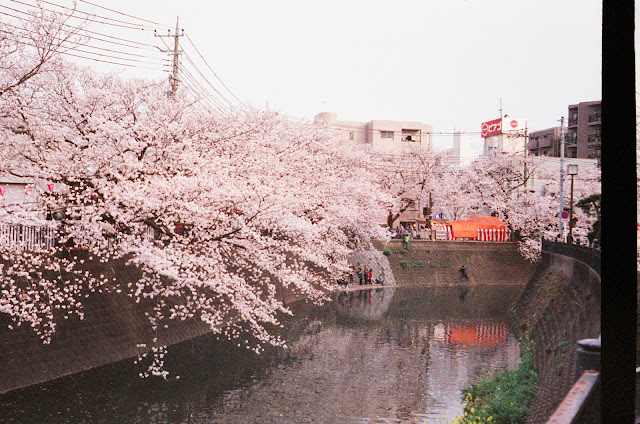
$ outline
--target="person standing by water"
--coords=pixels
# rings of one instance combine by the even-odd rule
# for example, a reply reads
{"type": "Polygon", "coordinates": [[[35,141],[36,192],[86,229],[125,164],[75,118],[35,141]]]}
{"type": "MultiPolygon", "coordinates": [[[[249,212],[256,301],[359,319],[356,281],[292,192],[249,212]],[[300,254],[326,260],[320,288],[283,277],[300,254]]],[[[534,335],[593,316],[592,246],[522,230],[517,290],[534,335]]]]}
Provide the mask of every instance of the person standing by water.
{"type": "Polygon", "coordinates": [[[403,242],[403,247],[406,251],[407,250],[409,246],[409,243],[410,237],[408,233],[404,235],[403,242]]]}
{"type": "Polygon", "coordinates": [[[373,275],[372,268],[369,268],[368,275],[368,280],[369,284],[373,284],[373,275]]]}

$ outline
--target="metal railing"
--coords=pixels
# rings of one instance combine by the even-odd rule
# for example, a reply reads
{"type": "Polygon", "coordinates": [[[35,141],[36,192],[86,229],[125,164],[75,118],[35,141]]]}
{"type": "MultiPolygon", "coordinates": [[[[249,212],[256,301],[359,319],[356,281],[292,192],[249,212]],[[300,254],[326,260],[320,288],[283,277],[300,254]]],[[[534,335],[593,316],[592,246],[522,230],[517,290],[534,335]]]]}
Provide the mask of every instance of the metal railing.
{"type": "Polygon", "coordinates": [[[542,244],[542,250],[548,252],[570,257],[584,263],[592,268],[600,277],[601,273],[601,252],[597,249],[584,246],[559,242],[548,241],[543,239],[542,244]]]}
{"type": "Polygon", "coordinates": [[[54,226],[41,226],[17,224],[0,224],[0,246],[5,246],[13,248],[20,248],[26,250],[51,250],[55,245],[57,238],[56,230],[54,226]]]}
{"type": "Polygon", "coordinates": [[[601,136],[597,135],[589,135],[588,138],[588,143],[591,144],[597,145],[601,145],[601,136]]]}

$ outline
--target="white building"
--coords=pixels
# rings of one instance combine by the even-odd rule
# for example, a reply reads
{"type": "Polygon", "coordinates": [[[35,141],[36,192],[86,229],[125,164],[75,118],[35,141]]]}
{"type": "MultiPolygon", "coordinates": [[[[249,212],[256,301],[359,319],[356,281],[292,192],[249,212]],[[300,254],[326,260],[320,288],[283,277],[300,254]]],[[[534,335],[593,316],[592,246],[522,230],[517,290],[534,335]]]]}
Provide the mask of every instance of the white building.
{"type": "MultiPolygon", "coordinates": [[[[535,170],[527,182],[527,189],[541,195],[545,195],[545,186],[551,182],[559,182],[561,158],[557,157],[541,156],[534,156],[532,159],[535,170]],[[551,175],[553,178],[544,178],[539,175],[551,175]]],[[[578,173],[590,170],[594,170],[598,168],[598,159],[564,158],[564,165],[563,163],[565,181],[571,177],[567,175],[567,165],[578,165],[578,173]]]]}
{"type": "Polygon", "coordinates": [[[338,121],[336,112],[323,112],[316,115],[314,119],[317,122],[324,122],[341,131],[342,136],[345,141],[357,144],[370,144],[375,150],[394,151],[404,148],[417,148],[432,149],[432,135],[433,131],[432,126],[424,123],[408,121],[374,120],[367,122],[343,121],[338,121]]]}
{"type": "Polygon", "coordinates": [[[517,154],[524,155],[526,147],[526,121],[509,117],[506,114],[504,117],[482,123],[481,128],[481,136],[484,140],[483,156],[494,156],[498,154],[517,154]]]}
{"type": "Polygon", "coordinates": [[[454,132],[453,139],[453,145],[450,156],[451,164],[455,166],[464,167],[468,165],[475,160],[477,156],[473,146],[473,138],[472,134],[458,131],[459,132],[454,132]]]}

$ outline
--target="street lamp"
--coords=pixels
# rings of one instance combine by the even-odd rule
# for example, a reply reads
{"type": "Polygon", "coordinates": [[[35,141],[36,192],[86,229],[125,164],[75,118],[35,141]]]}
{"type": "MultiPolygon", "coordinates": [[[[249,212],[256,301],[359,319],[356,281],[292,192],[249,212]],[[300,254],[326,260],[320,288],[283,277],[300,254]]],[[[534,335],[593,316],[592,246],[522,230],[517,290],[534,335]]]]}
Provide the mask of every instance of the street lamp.
{"type": "Polygon", "coordinates": [[[570,205],[569,229],[568,242],[573,244],[572,229],[574,225],[573,218],[573,194],[574,180],[574,176],[578,174],[578,164],[568,164],[567,167],[567,174],[571,176],[571,182],[570,205]]]}

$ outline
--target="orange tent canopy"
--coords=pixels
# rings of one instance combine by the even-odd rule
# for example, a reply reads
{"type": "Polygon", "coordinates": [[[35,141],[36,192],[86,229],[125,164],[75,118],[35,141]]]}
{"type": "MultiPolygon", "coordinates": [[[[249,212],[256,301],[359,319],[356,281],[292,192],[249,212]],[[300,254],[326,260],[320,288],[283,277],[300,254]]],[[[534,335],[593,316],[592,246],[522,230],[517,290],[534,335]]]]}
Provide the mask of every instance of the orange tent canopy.
{"type": "Polygon", "coordinates": [[[471,220],[458,220],[456,221],[449,221],[448,223],[451,227],[453,238],[462,238],[477,239],[478,235],[478,224],[471,220]]]}
{"type": "Polygon", "coordinates": [[[490,216],[470,216],[469,219],[477,224],[478,228],[487,229],[506,229],[506,227],[498,217],[490,216]]]}

